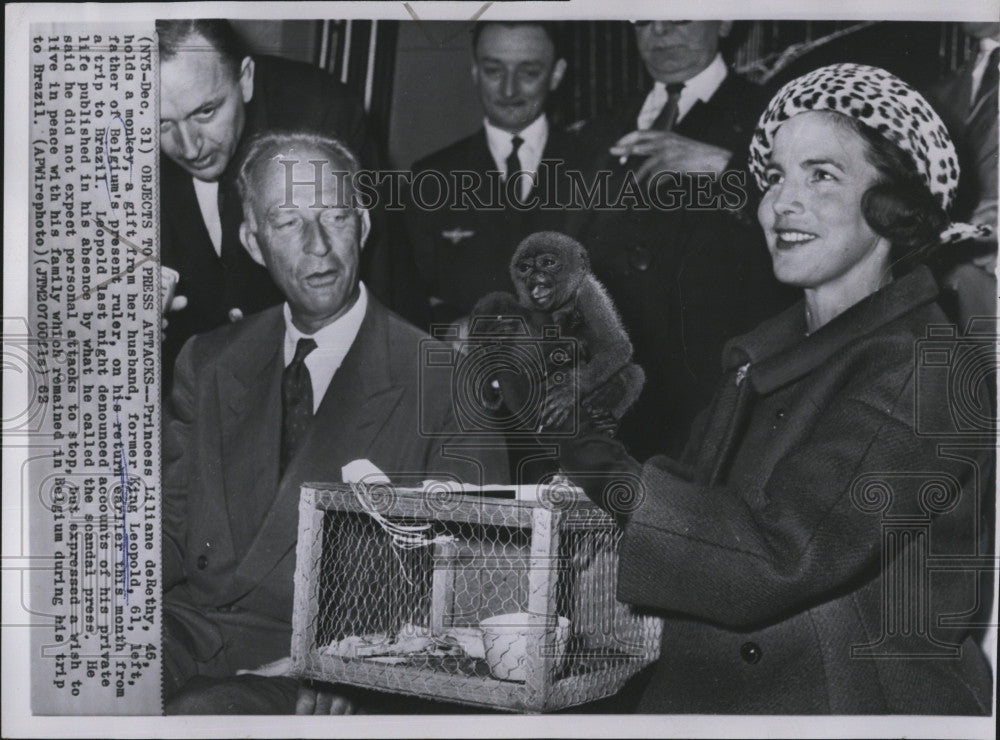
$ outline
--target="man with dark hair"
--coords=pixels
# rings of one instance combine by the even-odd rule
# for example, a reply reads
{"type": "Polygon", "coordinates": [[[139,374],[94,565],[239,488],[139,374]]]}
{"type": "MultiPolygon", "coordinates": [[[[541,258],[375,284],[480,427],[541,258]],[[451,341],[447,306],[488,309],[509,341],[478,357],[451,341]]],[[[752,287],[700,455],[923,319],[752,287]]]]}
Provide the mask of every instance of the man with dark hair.
{"type": "Polygon", "coordinates": [[[233,171],[242,143],[256,132],[270,130],[308,130],[340,138],[361,154],[364,166],[375,167],[374,150],[367,136],[363,106],[347,87],[313,66],[274,57],[248,55],[231,25],[225,20],[156,21],[160,49],[161,257],[163,264],[180,274],[176,294],[187,299],[186,307],[170,312],[163,350],[164,392],[168,392],[173,364],[182,345],[190,337],[279,303],[283,299],[264,269],[252,261],[239,244],[237,230],[241,220],[239,202],[233,187],[233,171]]]}
{"type": "Polygon", "coordinates": [[[569,162],[576,149],[573,138],[554,126],[545,112],[550,95],[559,87],[566,70],[566,61],[558,55],[553,24],[542,22],[480,22],[473,27],[471,75],[484,112],[483,127],[473,134],[414,163],[415,186],[405,213],[410,248],[426,293],[423,315],[412,317],[417,322],[453,322],[467,315],[479,298],[494,290],[511,290],[507,268],[517,244],[528,234],[542,230],[559,230],[564,220],[564,212],[541,207],[549,178],[557,175],[554,166],[542,160],[569,162]],[[452,197],[442,209],[426,210],[418,192],[420,172],[440,172],[453,189],[464,176],[473,186],[466,202],[455,204],[452,197]]]}
{"type": "MultiPolygon", "coordinates": [[[[507,461],[501,446],[469,450],[474,441],[459,431],[447,378],[414,372],[421,343],[431,339],[383,307],[359,279],[360,259],[369,229],[368,212],[352,205],[351,175],[359,169],[356,158],[341,142],[313,134],[267,134],[252,141],[237,177],[245,219],[238,231],[250,258],[267,270],[286,302],[188,341],[179,355],[170,402],[165,412],[163,498],[164,688],[167,713],[284,713],[345,708],[288,678],[272,665],[290,655],[300,487],[305,482],[348,482],[353,465],[379,469],[396,484],[443,478],[477,484],[505,482],[507,461]],[[464,457],[445,456],[445,447],[463,442],[464,457]],[[290,194],[285,186],[288,174],[298,183],[290,194]],[[232,675],[265,667],[264,675],[232,675]]],[[[325,541],[324,555],[365,585],[369,605],[384,603],[393,596],[392,562],[359,556],[359,543],[325,541]]]]}
{"type": "Polygon", "coordinates": [[[710,400],[721,371],[721,350],[727,339],[749,329],[792,299],[776,282],[751,204],[739,203],[740,195],[753,201],[753,187],[744,169],[749,140],[767,99],[758,87],[730,72],[718,48],[733,26],[729,21],[635,21],[637,46],[653,85],[648,94],[586,124],[580,134],[589,152],[588,180],[610,170],[608,191],[614,199],[630,182],[642,185],[640,192],[651,193],[659,177],[658,201],[650,198],[650,208],[579,211],[566,229],[589,249],[595,274],[605,285],[620,311],[635,348],[634,360],[645,369],[647,382],[639,401],[623,419],[620,436],[639,460],[659,452],[679,453],[695,416],[710,400]]]}

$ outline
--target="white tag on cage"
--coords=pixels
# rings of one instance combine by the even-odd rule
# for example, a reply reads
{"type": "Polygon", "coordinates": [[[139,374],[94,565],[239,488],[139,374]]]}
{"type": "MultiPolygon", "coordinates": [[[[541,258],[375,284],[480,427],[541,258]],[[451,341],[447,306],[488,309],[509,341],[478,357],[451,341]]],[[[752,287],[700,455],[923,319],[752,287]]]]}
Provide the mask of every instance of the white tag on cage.
{"type": "Polygon", "coordinates": [[[367,484],[382,483],[390,483],[389,477],[368,459],[356,459],[343,466],[341,473],[343,483],[354,483],[363,482],[367,484]]]}

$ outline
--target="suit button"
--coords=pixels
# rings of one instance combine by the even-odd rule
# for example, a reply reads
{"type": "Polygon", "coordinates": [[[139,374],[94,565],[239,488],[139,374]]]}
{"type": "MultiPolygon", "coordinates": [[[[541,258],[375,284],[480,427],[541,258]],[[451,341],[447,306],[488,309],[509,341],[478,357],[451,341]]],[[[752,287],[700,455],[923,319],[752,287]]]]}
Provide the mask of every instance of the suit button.
{"type": "Polygon", "coordinates": [[[742,645],[740,649],[741,658],[748,664],[756,664],[762,658],[762,652],[760,646],[753,642],[747,642],[742,645]]]}
{"type": "Polygon", "coordinates": [[[632,268],[641,272],[648,270],[651,262],[651,256],[650,252],[646,247],[640,246],[633,246],[629,258],[629,263],[632,268]]]}
{"type": "Polygon", "coordinates": [[[777,409],[774,414],[776,421],[783,421],[785,417],[785,409],[777,409]]]}
{"type": "Polygon", "coordinates": [[[207,567],[208,563],[208,559],[205,555],[201,555],[197,558],[196,565],[199,570],[203,570],[207,567]]]}

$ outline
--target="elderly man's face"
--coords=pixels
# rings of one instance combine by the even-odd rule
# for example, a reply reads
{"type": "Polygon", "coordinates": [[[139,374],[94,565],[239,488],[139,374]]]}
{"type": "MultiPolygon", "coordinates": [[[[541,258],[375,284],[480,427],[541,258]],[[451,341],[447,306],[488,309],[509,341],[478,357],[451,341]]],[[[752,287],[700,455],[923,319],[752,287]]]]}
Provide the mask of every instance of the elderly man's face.
{"type": "Polygon", "coordinates": [[[220,53],[206,49],[211,45],[202,37],[195,33],[186,42],[201,49],[194,51],[182,51],[160,65],[160,130],[161,148],[165,154],[197,179],[209,182],[218,181],[234,154],[243,131],[245,116],[245,104],[251,99],[253,90],[253,61],[248,57],[244,59],[239,75],[235,75],[220,53]]]}
{"type": "Polygon", "coordinates": [[[731,21],[653,21],[636,27],[638,48],[648,71],[653,78],[665,84],[687,81],[708,66],[717,54],[720,39],[728,35],[732,26],[731,21]]]}
{"type": "Polygon", "coordinates": [[[518,133],[543,114],[549,94],[559,86],[566,67],[565,60],[556,60],[554,46],[544,30],[538,26],[491,24],[483,29],[475,50],[472,74],[487,118],[495,126],[511,133],[518,133]]]}
{"type": "Polygon", "coordinates": [[[241,228],[241,237],[251,256],[266,267],[276,284],[287,298],[295,325],[305,333],[313,333],[345,313],[353,303],[358,291],[360,252],[369,226],[364,213],[350,207],[350,193],[341,198],[337,173],[343,169],[326,152],[304,148],[262,161],[258,166],[251,181],[253,190],[246,220],[241,228]],[[291,179],[297,183],[289,192],[286,183],[286,166],[280,160],[294,160],[291,179]],[[313,161],[323,161],[321,182],[315,186],[316,172],[313,161]]]}

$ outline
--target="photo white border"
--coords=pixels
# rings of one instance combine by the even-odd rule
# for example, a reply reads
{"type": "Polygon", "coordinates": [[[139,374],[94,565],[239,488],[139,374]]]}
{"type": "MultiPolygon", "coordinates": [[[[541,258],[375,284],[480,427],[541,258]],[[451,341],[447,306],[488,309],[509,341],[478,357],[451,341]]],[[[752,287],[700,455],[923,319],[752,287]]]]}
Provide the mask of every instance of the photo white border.
{"type": "MultiPolygon", "coordinates": [[[[3,626],[2,705],[0,732],[4,737],[332,737],[525,737],[548,736],[599,737],[802,737],[835,738],[897,737],[926,738],[995,738],[994,718],[797,716],[793,717],[644,715],[565,716],[402,716],[380,715],[335,718],[315,717],[32,717],[29,697],[30,641],[3,626]]],[[[337,18],[413,20],[401,2],[269,2],[157,3],[13,4],[5,6],[5,100],[3,317],[27,316],[28,250],[19,246],[28,244],[28,176],[29,24],[40,22],[94,22],[112,15],[115,22],[160,18],[214,17],[283,20],[337,18]]],[[[654,16],[759,20],[920,20],[950,22],[1000,19],[1000,0],[845,0],[808,4],[803,0],[700,0],[695,4],[674,0],[621,0],[611,7],[607,0],[555,0],[551,2],[493,2],[482,19],[517,18],[611,20],[654,16]]],[[[20,607],[20,571],[5,569],[12,555],[20,554],[20,513],[7,507],[8,498],[19,503],[20,472],[27,448],[3,448],[3,616],[20,607]]],[[[485,2],[414,2],[408,5],[423,20],[466,20],[485,2]]],[[[27,393],[23,377],[3,377],[4,406],[27,393]]]]}

